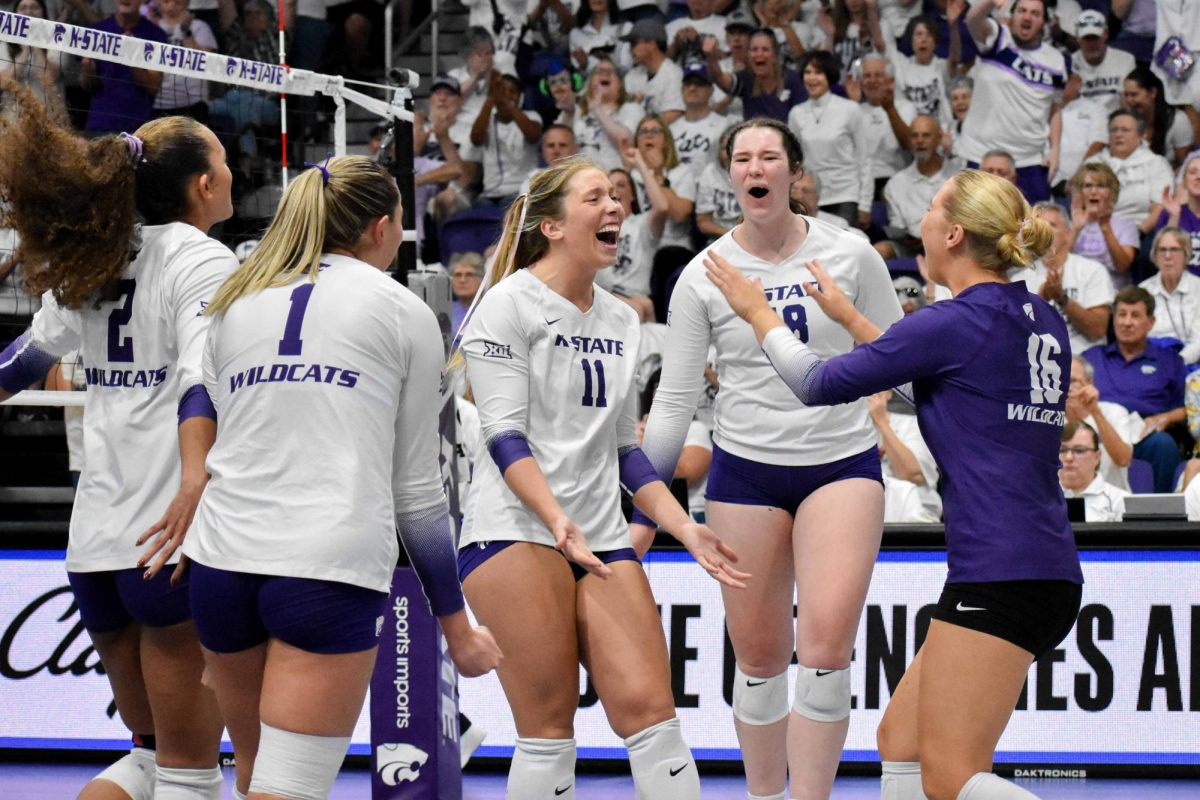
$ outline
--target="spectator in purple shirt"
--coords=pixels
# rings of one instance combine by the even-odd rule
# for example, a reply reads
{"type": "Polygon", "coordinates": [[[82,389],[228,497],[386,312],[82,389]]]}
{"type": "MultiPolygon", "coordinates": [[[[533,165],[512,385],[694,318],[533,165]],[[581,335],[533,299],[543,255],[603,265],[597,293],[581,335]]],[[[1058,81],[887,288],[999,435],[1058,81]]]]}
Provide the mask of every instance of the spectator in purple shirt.
{"type": "MultiPolygon", "coordinates": [[[[154,116],[153,103],[161,85],[163,74],[155,71],[132,68],[119,63],[83,58],[81,80],[84,88],[92,92],[91,103],[85,130],[90,135],[135,130],[154,116]]],[[[118,0],[116,13],[96,23],[95,28],[104,32],[130,36],[162,44],[168,43],[167,35],[158,26],[140,15],[138,0],[118,0]]]]}
{"type": "Polygon", "coordinates": [[[1162,197],[1163,210],[1156,223],[1156,231],[1167,227],[1178,227],[1188,233],[1192,244],[1191,255],[1187,268],[1189,272],[1200,276],[1200,149],[1191,153],[1184,161],[1180,169],[1175,191],[1165,190],[1162,197]]]}
{"type": "Polygon", "coordinates": [[[720,49],[715,40],[706,40],[702,48],[707,59],[708,73],[715,85],[728,94],[743,100],[744,118],[767,117],[786,122],[792,107],[808,99],[808,95],[799,76],[795,71],[785,68],[778,43],[773,32],[767,29],[758,29],[750,38],[747,56],[748,67],[733,74],[726,73],[720,66],[720,49]]]}
{"type": "Polygon", "coordinates": [[[1099,261],[1108,269],[1115,289],[1123,289],[1132,285],[1132,270],[1140,238],[1136,223],[1113,212],[1120,190],[1120,183],[1116,175],[1108,165],[1098,162],[1089,162],[1082,165],[1071,180],[1072,191],[1071,218],[1073,234],[1071,252],[1099,261]]]}
{"type": "Polygon", "coordinates": [[[817,261],[807,264],[816,279],[807,292],[829,317],[841,324],[862,346],[824,361],[790,331],[770,307],[761,288],[715,254],[707,263],[709,274],[737,314],[748,320],[776,370],[805,405],[835,405],[894,387],[915,400],[920,428],[942,471],[949,576],[924,643],[893,695],[878,731],[883,797],[975,800],[1028,798],[1033,796],[988,771],[996,745],[1019,698],[1032,660],[1054,648],[1073,627],[1080,603],[1082,575],[1057,473],[1070,362],[1068,332],[1058,312],[1019,283],[1008,284],[1008,269],[1030,264],[1049,249],[1053,235],[1010,182],[970,169],[950,179],[936,195],[920,226],[931,278],[951,288],[954,298],[910,313],[883,333],[861,314],[817,261]]]}
{"type": "Polygon", "coordinates": [[[1152,344],[1148,337],[1154,326],[1155,299],[1142,287],[1130,287],[1117,293],[1114,299],[1113,326],[1116,342],[1091,348],[1082,355],[1095,369],[1095,385],[1104,399],[1141,414],[1145,420],[1143,436],[1134,446],[1133,457],[1150,463],[1154,470],[1156,493],[1173,491],[1174,475],[1181,458],[1176,441],[1165,429],[1185,423],[1184,392],[1186,371],[1183,359],[1175,351],[1152,344]]]}

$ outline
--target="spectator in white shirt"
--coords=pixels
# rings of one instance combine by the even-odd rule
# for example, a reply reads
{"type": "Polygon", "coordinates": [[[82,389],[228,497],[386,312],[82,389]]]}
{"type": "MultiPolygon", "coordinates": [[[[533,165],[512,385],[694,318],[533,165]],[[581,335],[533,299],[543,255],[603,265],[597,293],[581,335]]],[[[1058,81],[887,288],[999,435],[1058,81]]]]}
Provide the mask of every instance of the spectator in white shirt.
{"type": "Polygon", "coordinates": [[[726,20],[724,15],[714,13],[717,0],[687,0],[688,15],[670,21],[666,26],[667,39],[669,43],[668,56],[677,61],[685,61],[689,58],[701,56],[701,40],[705,37],[712,37],[719,42],[724,39],[726,20]]]}
{"type": "Polygon", "coordinates": [[[1018,173],[1018,184],[1027,200],[1034,202],[1050,199],[1049,179],[1057,170],[1061,128],[1060,105],[1067,78],[1066,58],[1044,39],[1046,0],[1017,0],[1008,23],[1000,24],[990,17],[998,3],[987,0],[976,0],[967,14],[967,26],[980,52],[973,71],[975,81],[974,100],[964,124],[963,135],[956,141],[956,152],[971,163],[979,163],[983,152],[1001,147],[1013,155],[1018,173]]]}
{"type": "Polygon", "coordinates": [[[1121,522],[1124,515],[1124,499],[1129,493],[1107,483],[1098,472],[1100,461],[1099,438],[1096,431],[1083,422],[1069,422],[1064,428],[1059,453],[1062,466],[1059,472],[1060,483],[1067,498],[1082,497],[1085,502],[1085,522],[1121,522]]]}
{"type": "Polygon", "coordinates": [[[537,169],[537,149],[530,146],[539,142],[543,126],[534,115],[527,115],[520,109],[521,83],[510,60],[497,59],[498,72],[493,75],[490,90],[472,126],[471,143],[482,151],[483,185],[479,199],[489,204],[507,206],[514,200],[525,178],[537,169]]]}
{"type": "Polygon", "coordinates": [[[1073,87],[1069,85],[1064,97],[1067,101],[1062,111],[1062,133],[1060,143],[1060,157],[1057,173],[1051,177],[1051,184],[1057,193],[1063,190],[1062,184],[1070,180],[1084,160],[1103,149],[1108,139],[1107,121],[1108,113],[1098,102],[1081,96],[1069,99],[1073,87]]]}
{"type": "Polygon", "coordinates": [[[1045,201],[1034,206],[1034,213],[1051,227],[1054,237],[1052,250],[1028,268],[1010,271],[1009,281],[1023,280],[1030,292],[1037,294],[1057,309],[1067,323],[1072,353],[1081,353],[1093,346],[1105,343],[1114,291],[1108,271],[1103,264],[1071,252],[1072,229],[1064,209],[1056,203],[1045,201]]]}
{"type": "Polygon", "coordinates": [[[890,389],[868,397],[870,419],[877,433],[884,477],[895,479],[913,486],[922,508],[921,518],[904,520],[934,522],[940,519],[943,506],[937,488],[939,469],[920,432],[915,413],[889,413],[890,389]]]}
{"type": "Polygon", "coordinates": [[[1080,96],[1099,102],[1109,114],[1117,109],[1121,102],[1125,77],[1135,68],[1136,64],[1133,56],[1126,52],[1108,47],[1108,29],[1105,14],[1095,10],[1086,10],[1078,17],[1076,35],[1079,45],[1079,50],[1072,60],[1073,78],[1080,81],[1080,96]]]}
{"type": "Polygon", "coordinates": [[[913,52],[912,56],[906,56],[895,47],[888,47],[887,55],[894,67],[896,95],[904,97],[915,106],[918,114],[933,116],[941,123],[949,123],[952,118],[948,96],[948,91],[951,69],[947,60],[936,56],[935,52],[939,42],[940,28],[932,16],[918,16],[908,23],[906,34],[913,52]]]}
{"type": "MultiPolygon", "coordinates": [[[[155,116],[186,115],[206,124],[209,114],[209,100],[208,81],[164,72],[161,86],[154,100],[155,116]]],[[[211,27],[205,22],[194,17],[187,7],[187,0],[154,0],[158,10],[157,23],[172,45],[210,52],[216,51],[218,46],[216,37],[211,27]]]]}
{"type": "Polygon", "coordinates": [[[611,55],[616,48],[620,31],[620,10],[615,0],[586,0],[580,2],[575,18],[575,28],[570,31],[568,40],[572,61],[578,71],[585,72],[595,66],[595,56],[602,54],[611,55]]]}
{"type": "Polygon", "coordinates": [[[1166,158],[1154,153],[1143,139],[1145,124],[1140,116],[1124,110],[1119,110],[1110,115],[1108,145],[1095,159],[1110,166],[1120,182],[1120,194],[1114,209],[1115,213],[1135,222],[1143,235],[1153,231],[1161,210],[1161,197],[1163,190],[1174,185],[1174,174],[1166,158]]]}
{"type": "Polygon", "coordinates": [[[730,119],[713,111],[710,105],[714,88],[704,60],[693,60],[685,63],[682,90],[685,106],[685,114],[670,125],[679,162],[690,167],[697,178],[707,165],[717,162],[718,141],[722,132],[730,125],[730,119]]]}
{"type": "Polygon", "coordinates": [[[1094,367],[1078,353],[1072,356],[1069,389],[1066,404],[1066,422],[1085,422],[1098,433],[1101,450],[1100,473],[1107,482],[1122,489],[1129,489],[1127,469],[1133,457],[1133,445],[1145,435],[1146,424],[1141,415],[1119,404],[1102,400],[1094,382],[1094,367]]]}
{"type": "Polygon", "coordinates": [[[691,169],[679,163],[671,131],[660,116],[648,115],[639,122],[632,145],[644,158],[648,173],[638,168],[632,157],[633,153],[628,149],[622,153],[625,168],[633,176],[641,208],[650,208],[653,204],[646,188],[647,182],[652,181],[663,188],[668,202],[667,222],[661,240],[661,248],[678,247],[692,252],[690,235],[692,215],[695,203],[696,178],[691,169]]]}
{"type": "Polygon", "coordinates": [[[448,75],[458,81],[462,98],[461,117],[473,121],[477,116],[489,92],[494,63],[495,49],[492,35],[486,28],[479,26],[469,27],[464,36],[463,54],[464,61],[463,65],[450,70],[448,75]]]}
{"type": "Polygon", "coordinates": [[[621,151],[632,142],[633,132],[644,113],[641,104],[630,100],[626,92],[624,82],[614,62],[607,56],[599,56],[587,77],[583,92],[577,95],[570,87],[556,88],[554,96],[560,112],[557,122],[572,126],[581,152],[607,170],[618,168],[622,165],[621,151]]]}
{"type": "Polygon", "coordinates": [[[721,135],[717,149],[717,161],[708,163],[697,177],[696,217],[697,227],[701,234],[710,242],[724,235],[736,225],[741,213],[729,175],[728,137],[735,127],[731,125],[721,135]]]}
{"type": "Polygon", "coordinates": [[[1174,165],[1180,165],[1196,144],[1196,133],[1185,109],[1169,105],[1166,99],[1164,86],[1158,76],[1147,67],[1139,66],[1127,74],[1123,82],[1122,107],[1139,115],[1144,123],[1143,139],[1153,152],[1168,159],[1174,165]]]}
{"type": "Polygon", "coordinates": [[[620,40],[631,44],[631,53],[635,66],[625,75],[625,86],[631,97],[641,103],[647,114],[658,114],[668,125],[684,113],[684,104],[681,91],[682,71],[678,65],[668,59],[666,54],[667,40],[666,30],[662,22],[655,18],[646,18],[635,23],[627,34],[621,35],[620,40]]]}
{"type": "Polygon", "coordinates": [[[1200,278],[1187,271],[1186,266],[1192,256],[1190,236],[1178,227],[1163,227],[1155,236],[1151,250],[1151,258],[1158,270],[1157,274],[1139,284],[1155,298],[1155,323],[1149,335],[1153,337],[1165,337],[1177,340],[1183,345],[1180,355],[1187,365],[1195,365],[1200,358],[1200,278]]]}
{"type": "Polygon", "coordinates": [[[840,80],[840,69],[836,56],[826,51],[809,51],[802,61],[801,76],[810,99],[789,111],[788,125],[800,140],[804,155],[806,171],[815,174],[823,186],[823,209],[865,229],[869,225],[873,191],[870,153],[868,145],[864,115],[857,103],[833,94],[832,88],[840,80]]]}
{"type": "Polygon", "coordinates": [[[870,155],[873,198],[881,195],[884,183],[911,162],[910,125],[917,115],[915,107],[906,98],[895,95],[892,65],[885,57],[876,53],[869,53],[860,60],[860,76],[849,77],[845,84],[848,98],[855,101],[861,98],[860,109],[867,133],[867,151],[870,155]]]}
{"type": "Polygon", "coordinates": [[[883,194],[888,210],[887,241],[877,243],[876,248],[884,258],[912,257],[921,252],[920,227],[922,217],[944,182],[962,169],[962,162],[954,158],[945,158],[938,150],[943,135],[938,120],[931,116],[923,115],[915,118],[910,128],[910,138],[914,159],[912,163],[892,176],[885,185],[883,194]]]}

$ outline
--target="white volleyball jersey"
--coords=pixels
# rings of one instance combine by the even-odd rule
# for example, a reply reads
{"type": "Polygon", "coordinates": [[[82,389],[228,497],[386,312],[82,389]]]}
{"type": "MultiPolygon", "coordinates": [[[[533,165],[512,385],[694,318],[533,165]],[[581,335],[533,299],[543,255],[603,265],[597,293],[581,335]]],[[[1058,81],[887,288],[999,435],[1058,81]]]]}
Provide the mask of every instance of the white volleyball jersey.
{"type": "Polygon", "coordinates": [[[87,385],[84,425],[84,466],[74,501],[67,552],[67,569],[78,573],[134,568],[144,549],[135,546],[136,538],[160,518],[177,492],[181,474],[177,432],[179,401],[185,391],[201,382],[201,357],[208,320],[202,309],[238,262],[230,250],[187,223],[141,227],[141,246],[114,289],[114,298],[95,304],[87,301],[75,311],[60,307],[48,291],[31,326],[29,345],[58,357],[78,347],[82,357],[87,385]]]}
{"type": "Polygon", "coordinates": [[[218,411],[218,433],[206,465],[211,476],[184,547],[188,556],[210,567],[259,574],[327,580],[388,592],[397,558],[396,512],[418,512],[446,503],[439,463],[438,415],[442,406],[439,394],[443,356],[442,336],[434,314],[418,297],[378,269],[350,257],[326,254],[316,283],[306,277],[241,298],[214,319],[204,354],[205,384],[218,411]]]}
{"type": "MultiPolygon", "coordinates": [[[[703,374],[711,341],[715,346],[719,385],[714,416],[714,443],[736,456],[770,464],[803,466],[827,463],[866,451],[876,443],[865,399],[842,405],[805,407],[774,370],[757,341],[750,325],[739,318],[707,277],[701,253],[684,270],[672,296],[668,322],[669,329],[661,379],[642,447],[660,475],[672,473],[705,380],[703,374]]],[[[770,302],[791,330],[823,359],[850,351],[853,338],[810,299],[804,285],[814,279],[804,263],[817,258],[865,317],[884,330],[903,316],[885,264],[866,240],[805,216],[809,234],[801,247],[781,264],[771,264],[747,253],[735,240],[736,228],[709,247],[753,279],[760,279],[770,302]]]]}
{"type": "MultiPolygon", "coordinates": [[[[620,507],[618,449],[636,445],[637,397],[634,387],[640,332],[635,311],[602,289],[596,287],[592,306],[585,314],[527,270],[520,270],[488,291],[466,328],[461,346],[480,418],[484,441],[490,445],[499,437],[515,433],[523,435],[555,498],[569,517],[581,528],[592,551],[609,551],[630,546],[629,532],[620,507]]],[[[489,541],[528,541],[554,546],[553,535],[507,486],[493,458],[481,455],[475,466],[472,503],[467,510],[460,546],[489,541]]]]}

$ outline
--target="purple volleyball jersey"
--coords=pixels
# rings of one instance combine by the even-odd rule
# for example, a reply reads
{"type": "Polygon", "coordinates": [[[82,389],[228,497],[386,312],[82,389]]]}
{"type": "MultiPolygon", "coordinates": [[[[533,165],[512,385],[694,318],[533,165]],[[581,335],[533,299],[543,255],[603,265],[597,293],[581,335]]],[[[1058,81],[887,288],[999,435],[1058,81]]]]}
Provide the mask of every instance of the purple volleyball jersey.
{"type": "Polygon", "coordinates": [[[964,290],[953,300],[933,304],[900,320],[875,341],[826,362],[815,374],[811,392],[821,404],[839,403],[912,381],[920,429],[941,470],[950,583],[1057,579],[1083,583],[1077,551],[1058,478],[1060,441],[1071,361],[1069,334],[1060,314],[1020,283],[983,283],[964,290]]]}

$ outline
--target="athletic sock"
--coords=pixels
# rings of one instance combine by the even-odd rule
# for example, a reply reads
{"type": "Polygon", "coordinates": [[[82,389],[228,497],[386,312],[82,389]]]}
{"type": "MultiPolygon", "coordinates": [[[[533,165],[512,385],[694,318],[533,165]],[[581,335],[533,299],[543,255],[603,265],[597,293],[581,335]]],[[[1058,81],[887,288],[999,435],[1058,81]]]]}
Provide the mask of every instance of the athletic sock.
{"type": "Polygon", "coordinates": [[[920,763],[915,761],[911,762],[904,762],[882,761],[881,790],[881,800],[927,800],[923,790],[920,772],[920,763]]]}
{"type": "Polygon", "coordinates": [[[980,772],[972,776],[959,792],[957,800],[1038,800],[1035,795],[1022,788],[991,773],[980,772]]]}

